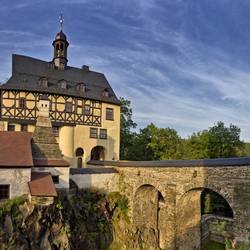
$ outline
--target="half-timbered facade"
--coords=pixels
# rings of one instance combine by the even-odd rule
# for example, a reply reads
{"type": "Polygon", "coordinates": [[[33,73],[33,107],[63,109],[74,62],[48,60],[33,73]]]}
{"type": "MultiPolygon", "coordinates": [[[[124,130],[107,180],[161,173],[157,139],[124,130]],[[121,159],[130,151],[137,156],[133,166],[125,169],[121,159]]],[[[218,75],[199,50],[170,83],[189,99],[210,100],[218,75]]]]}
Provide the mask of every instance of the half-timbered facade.
{"type": "Polygon", "coordinates": [[[86,65],[81,68],[71,67],[67,65],[67,49],[69,44],[64,33],[61,30],[56,36],[53,43],[54,51],[54,57],[52,61],[48,62],[26,56],[18,55],[13,55],[12,60],[12,75],[8,81],[4,84],[0,85],[0,130],[5,131],[24,131],[33,132],[38,115],[38,103],[42,96],[47,98],[49,102],[49,115],[53,126],[53,130],[65,159],[74,167],[83,167],[89,159],[119,160],[120,126],[120,103],[104,75],[104,74],[92,71],[86,65]]]}

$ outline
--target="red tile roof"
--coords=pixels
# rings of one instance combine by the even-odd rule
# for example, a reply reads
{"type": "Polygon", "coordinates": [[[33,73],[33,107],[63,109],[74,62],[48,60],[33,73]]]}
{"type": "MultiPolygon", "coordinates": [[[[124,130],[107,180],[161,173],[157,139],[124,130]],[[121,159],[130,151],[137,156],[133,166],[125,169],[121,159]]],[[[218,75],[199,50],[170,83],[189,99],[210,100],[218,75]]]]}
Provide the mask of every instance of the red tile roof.
{"type": "Polygon", "coordinates": [[[57,194],[52,178],[50,173],[44,172],[32,172],[31,177],[31,181],[27,184],[29,184],[30,194],[33,196],[53,197],[57,196],[57,194]]]}
{"type": "Polygon", "coordinates": [[[69,167],[69,163],[66,161],[62,159],[35,159],[33,160],[34,164],[34,167],[69,167]]]}
{"type": "Polygon", "coordinates": [[[5,132],[0,132],[0,168],[6,167],[10,168],[14,168],[19,167],[17,168],[32,167],[33,165],[32,153],[31,146],[31,142],[32,134],[27,132],[26,132],[25,132],[3,131],[5,132]]]}

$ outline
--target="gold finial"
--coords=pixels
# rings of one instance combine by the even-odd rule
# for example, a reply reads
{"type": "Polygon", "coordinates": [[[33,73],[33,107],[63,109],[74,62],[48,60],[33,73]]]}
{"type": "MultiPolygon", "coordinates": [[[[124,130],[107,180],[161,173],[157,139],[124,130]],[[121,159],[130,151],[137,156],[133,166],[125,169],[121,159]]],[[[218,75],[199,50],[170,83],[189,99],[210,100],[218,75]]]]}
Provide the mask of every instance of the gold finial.
{"type": "Polygon", "coordinates": [[[59,17],[59,18],[61,29],[63,32],[64,18],[62,12],[59,17]]]}

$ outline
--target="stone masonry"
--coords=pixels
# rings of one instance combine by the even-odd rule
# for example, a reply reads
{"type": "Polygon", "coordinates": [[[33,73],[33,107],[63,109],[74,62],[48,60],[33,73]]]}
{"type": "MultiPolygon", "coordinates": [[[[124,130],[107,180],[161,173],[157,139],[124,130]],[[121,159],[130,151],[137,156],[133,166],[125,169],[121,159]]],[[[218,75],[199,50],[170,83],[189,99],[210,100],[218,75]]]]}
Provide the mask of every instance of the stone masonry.
{"type": "MultiPolygon", "coordinates": [[[[152,242],[155,242],[155,237],[157,244],[153,247],[145,242],[145,248],[150,249],[157,249],[157,247],[168,250],[189,250],[200,249],[201,245],[201,205],[200,198],[202,190],[206,188],[216,192],[224,198],[232,208],[234,215],[230,229],[230,233],[237,242],[243,242],[250,245],[250,165],[226,166],[167,166],[169,165],[159,167],[153,166],[143,166],[143,164],[130,162],[129,164],[124,163],[123,166],[116,163],[104,162],[105,166],[112,166],[119,172],[116,184],[118,190],[129,198],[130,214],[131,220],[134,228],[134,232],[143,231],[141,234],[143,238],[143,232],[151,232],[152,242]]],[[[98,165],[96,161],[94,165],[98,165]]]]}

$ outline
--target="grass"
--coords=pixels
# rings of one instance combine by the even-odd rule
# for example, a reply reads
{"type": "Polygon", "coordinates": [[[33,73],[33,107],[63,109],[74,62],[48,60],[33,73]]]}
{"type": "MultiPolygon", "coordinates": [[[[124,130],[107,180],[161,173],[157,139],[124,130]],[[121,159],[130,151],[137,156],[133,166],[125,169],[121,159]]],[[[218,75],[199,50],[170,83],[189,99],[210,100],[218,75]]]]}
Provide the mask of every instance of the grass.
{"type": "Polygon", "coordinates": [[[202,249],[203,250],[225,250],[225,245],[223,244],[211,241],[212,242],[207,243],[202,249]]]}

